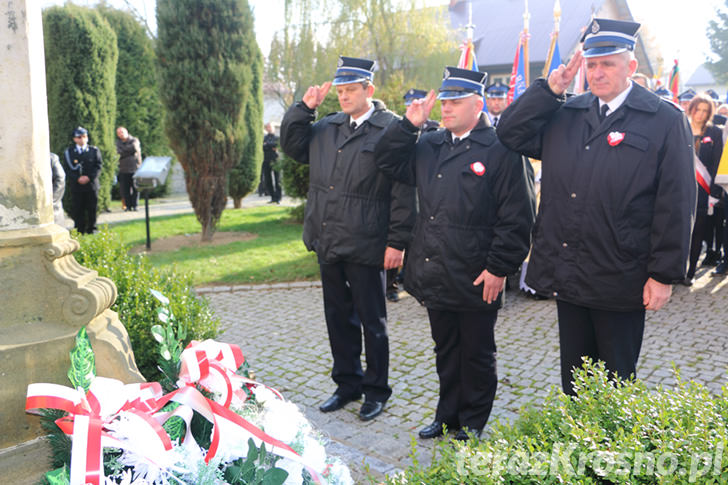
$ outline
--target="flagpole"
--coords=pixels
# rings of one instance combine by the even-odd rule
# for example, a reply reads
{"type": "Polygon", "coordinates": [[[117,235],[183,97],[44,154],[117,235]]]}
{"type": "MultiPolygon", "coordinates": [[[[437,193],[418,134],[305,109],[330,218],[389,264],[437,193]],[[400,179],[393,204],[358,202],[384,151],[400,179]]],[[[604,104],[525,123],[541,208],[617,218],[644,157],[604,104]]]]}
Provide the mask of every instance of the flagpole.
{"type": "Polygon", "coordinates": [[[560,2],[559,0],[555,0],[554,11],[553,9],[554,19],[554,30],[551,37],[551,41],[547,57],[542,74],[544,78],[548,77],[550,66],[553,60],[554,52],[560,29],[560,21],[561,13],[560,2]]]}
{"type": "Polygon", "coordinates": [[[523,58],[524,66],[524,73],[526,87],[530,85],[530,76],[529,53],[529,44],[528,40],[530,15],[528,8],[528,0],[525,0],[525,10],[523,15],[524,23],[523,34],[524,60],[523,58]]]}

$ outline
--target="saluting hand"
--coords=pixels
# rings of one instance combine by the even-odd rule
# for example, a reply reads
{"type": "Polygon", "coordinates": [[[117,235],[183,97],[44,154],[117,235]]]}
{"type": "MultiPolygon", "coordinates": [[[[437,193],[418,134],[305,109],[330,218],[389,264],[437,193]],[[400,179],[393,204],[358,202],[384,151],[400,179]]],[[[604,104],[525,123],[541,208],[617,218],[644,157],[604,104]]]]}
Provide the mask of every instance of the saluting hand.
{"type": "Polygon", "coordinates": [[[555,95],[562,95],[566,90],[573,80],[582,64],[583,56],[580,50],[575,53],[566,66],[562,64],[548,76],[548,86],[555,95]]]}
{"type": "Polygon", "coordinates": [[[425,98],[414,100],[407,108],[405,117],[415,126],[420,127],[427,121],[436,99],[436,95],[434,90],[431,90],[425,98]]]}
{"type": "Polygon", "coordinates": [[[310,109],[313,110],[317,108],[323,101],[327,94],[330,89],[332,82],[329,81],[320,86],[318,85],[309,87],[302,99],[303,103],[310,109]]]}
{"type": "Polygon", "coordinates": [[[489,304],[495,301],[505,285],[505,277],[498,277],[488,272],[487,270],[483,270],[473,283],[476,286],[482,283],[483,285],[483,301],[489,304]]]}

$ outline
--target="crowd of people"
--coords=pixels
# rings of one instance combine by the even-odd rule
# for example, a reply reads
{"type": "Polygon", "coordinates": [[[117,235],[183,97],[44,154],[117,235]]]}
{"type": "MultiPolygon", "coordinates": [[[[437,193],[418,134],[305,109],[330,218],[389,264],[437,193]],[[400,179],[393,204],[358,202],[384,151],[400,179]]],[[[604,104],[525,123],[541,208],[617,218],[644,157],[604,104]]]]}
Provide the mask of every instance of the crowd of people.
{"type": "Polygon", "coordinates": [[[596,18],[586,27],[580,51],[546,78],[535,81],[516,101],[506,107],[507,86],[487,83],[487,73],[447,66],[438,92],[412,89],[405,94],[406,114],[397,117],[375,98],[373,61],[341,56],[333,81],[311,87],[283,116],[280,139],[282,151],[311,169],[303,236],[307,248],[316,253],[321,271],[324,311],[332,351],[334,392],[319,408],[330,413],[364,397],[359,413],[361,420],[372,420],[382,412],[390,395],[385,301],[389,296],[386,272],[404,264],[404,288],[428,310],[440,388],[434,421],[419,432],[420,438],[434,438],[451,429],[459,441],[479,435],[488,420],[497,389],[495,326],[507,275],[516,273],[528,257],[525,284],[539,295],[557,300],[562,384],[565,394],[575,395],[571,374],[585,356],[603,361],[612,375],[634,378],[643,338],[646,311],[657,311],[669,301],[674,284],[691,285],[703,246],[708,246],[702,264],[718,265],[713,274],[725,274],[723,191],[713,183],[723,147],[725,119],[715,118],[712,98],[695,93],[684,110],[642,85],[634,52],[638,23],[596,18]],[[333,85],[342,110],[316,120],[316,110],[333,85]],[[577,97],[567,92],[583,62],[590,91],[577,97]],[[528,159],[540,161],[538,205],[533,167],[528,159]],[[441,122],[428,118],[437,99],[441,107],[441,122]],[[366,352],[366,367],[361,366],[362,336],[366,352]],[[416,196],[402,187],[415,187],[416,196]]]}

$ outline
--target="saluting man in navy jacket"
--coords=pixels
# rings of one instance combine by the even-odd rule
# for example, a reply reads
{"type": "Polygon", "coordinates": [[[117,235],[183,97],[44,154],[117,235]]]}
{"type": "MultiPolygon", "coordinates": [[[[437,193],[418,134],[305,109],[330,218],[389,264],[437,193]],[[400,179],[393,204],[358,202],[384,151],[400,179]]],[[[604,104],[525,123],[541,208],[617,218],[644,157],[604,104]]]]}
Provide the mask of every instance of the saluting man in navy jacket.
{"type": "Polygon", "coordinates": [[[418,433],[423,439],[443,435],[443,425],[456,432],[455,439],[466,441],[471,433],[479,436],[490,415],[497,387],[496,356],[494,329],[506,275],[515,272],[528,253],[535,208],[533,186],[527,176],[526,159],[500,144],[483,108],[485,73],[448,66],[439,93],[444,129],[427,132],[423,130],[435,101],[434,90],[423,100],[415,101],[408,107],[405,118],[390,123],[377,147],[374,158],[382,171],[400,181],[417,186],[420,206],[405,273],[405,288],[427,308],[436,355],[436,366],[440,384],[439,399],[434,421],[418,433]]]}
{"type": "Polygon", "coordinates": [[[284,152],[300,163],[309,163],[310,188],[307,197],[304,220],[303,239],[308,249],[316,252],[320,266],[325,314],[333,358],[332,377],[337,386],[335,393],[320,406],[321,412],[332,412],[365,395],[359,414],[363,421],[379,416],[392,392],[388,384],[389,344],[386,326],[385,270],[402,265],[403,250],[408,244],[414,220],[414,194],[401,184],[394,183],[378,170],[374,158],[374,150],[383,129],[397,116],[374,98],[373,61],[341,56],[334,80],[308,89],[302,100],[287,111],[282,121],[280,143],[284,152]],[[315,123],[315,110],[322,102],[333,83],[342,111],[325,116],[315,123]],[[362,328],[366,350],[366,372],[361,366],[362,328]]]}
{"type": "Polygon", "coordinates": [[[583,37],[583,54],[577,51],[568,64],[552,72],[547,80],[539,79],[505,110],[496,131],[503,144],[525,155],[542,160],[541,201],[533,236],[533,247],[525,282],[540,293],[552,295],[557,301],[561,351],[562,386],[565,392],[573,395],[572,368],[581,366],[583,356],[604,361],[607,369],[625,379],[635,375],[645,325],[645,310],[658,310],[670,299],[672,284],[684,280],[696,202],[696,186],[690,128],[681,109],[630,80],[638,65],[633,53],[638,23],[596,18],[589,24],[583,37]],[[567,99],[564,94],[583,61],[586,57],[586,76],[591,92],[567,99]]]}

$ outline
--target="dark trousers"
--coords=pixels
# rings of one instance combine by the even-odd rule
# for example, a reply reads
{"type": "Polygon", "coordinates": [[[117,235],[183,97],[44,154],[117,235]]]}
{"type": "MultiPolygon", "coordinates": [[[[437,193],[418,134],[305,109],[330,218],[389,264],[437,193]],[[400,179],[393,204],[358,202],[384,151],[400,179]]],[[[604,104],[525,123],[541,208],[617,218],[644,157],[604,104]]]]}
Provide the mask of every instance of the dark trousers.
{"type": "Polygon", "coordinates": [[[74,221],[76,230],[82,234],[92,234],[96,229],[97,205],[97,193],[94,191],[72,191],[72,217],[74,221]]]}
{"type": "Polygon", "coordinates": [[[595,362],[600,360],[605,362],[606,369],[622,378],[636,377],[636,368],[643,337],[645,317],[645,310],[626,312],[599,310],[585,307],[557,300],[561,362],[562,388],[566,394],[575,395],[572,380],[572,369],[581,367],[583,355],[589,357],[595,362]]]}
{"type": "Polygon", "coordinates": [[[497,311],[444,311],[428,309],[432,336],[435,342],[436,364],[440,388],[436,419],[448,425],[449,429],[456,429],[460,426],[478,430],[482,430],[487,422],[493,406],[497,385],[496,350],[494,335],[494,327],[497,317],[497,311]]]}
{"type": "Polygon", "coordinates": [[[120,193],[125,205],[129,209],[133,209],[137,207],[138,193],[133,183],[133,173],[119,173],[117,178],[118,178],[120,193]]]}
{"type": "Polygon", "coordinates": [[[696,273],[697,264],[702,248],[702,243],[705,238],[705,236],[708,220],[707,214],[696,214],[691,240],[689,259],[689,266],[687,274],[687,279],[692,279],[696,273]]]}
{"type": "Polygon", "coordinates": [[[386,326],[385,282],[383,269],[371,266],[345,262],[330,264],[320,263],[325,315],[333,359],[332,378],[338,387],[336,393],[345,396],[359,395],[363,392],[367,399],[385,402],[390,396],[392,391],[388,384],[389,344],[386,326]],[[366,359],[366,371],[362,370],[361,360],[362,342],[362,326],[363,330],[366,359]]]}
{"type": "Polygon", "coordinates": [[[280,202],[282,194],[280,182],[280,171],[271,169],[271,162],[263,162],[262,169],[266,189],[273,202],[280,202]]]}

